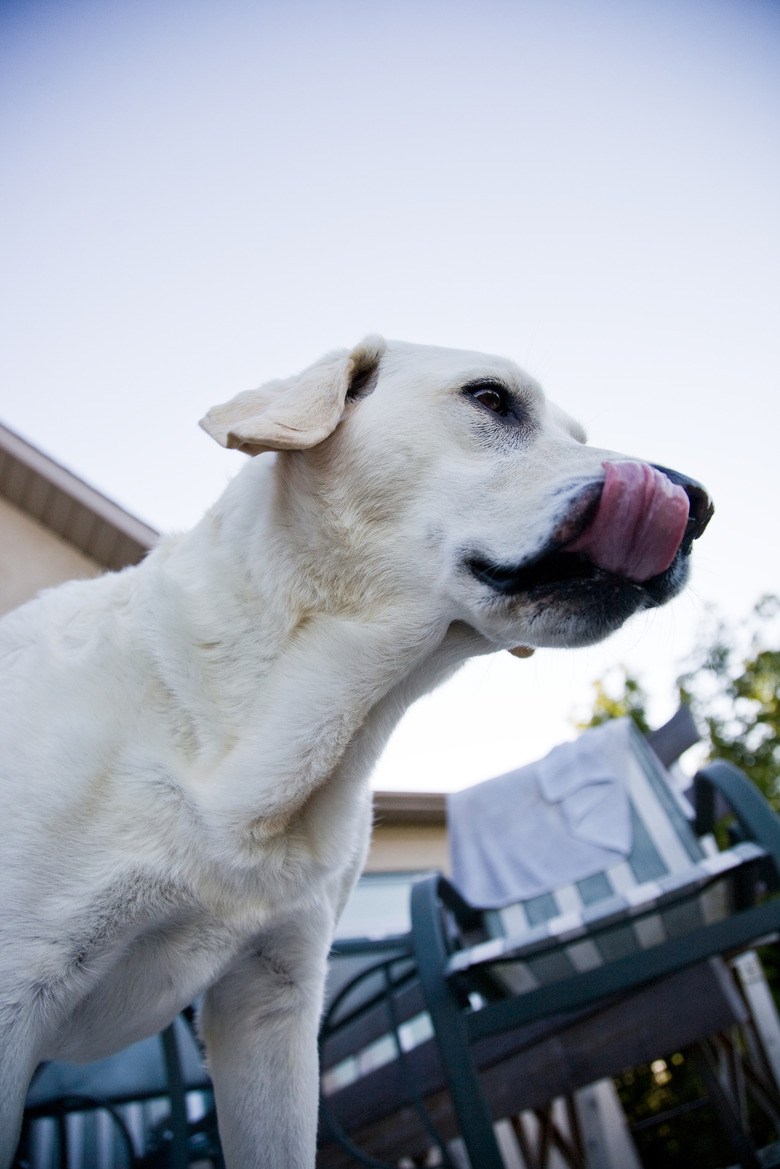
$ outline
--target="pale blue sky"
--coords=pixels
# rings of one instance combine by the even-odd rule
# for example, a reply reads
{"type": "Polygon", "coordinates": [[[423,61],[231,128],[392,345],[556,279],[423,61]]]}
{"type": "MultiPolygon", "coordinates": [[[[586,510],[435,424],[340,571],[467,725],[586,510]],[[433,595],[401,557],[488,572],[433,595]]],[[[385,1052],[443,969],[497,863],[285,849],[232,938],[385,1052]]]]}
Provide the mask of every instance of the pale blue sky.
{"type": "Polygon", "coordinates": [[[392,337],[506,353],[528,368],[599,444],[683,469],[709,485],[719,510],[697,553],[693,589],[663,613],[641,618],[601,649],[481,662],[412,713],[379,768],[379,786],[457,787],[536,756],[572,731],[567,719],[587,698],[589,683],[612,663],[624,662],[644,675],[657,697],[658,718],[669,712],[672,683],[707,603],[740,617],[761,592],[780,589],[776,521],[780,362],[780,4],[753,0],[449,0],[252,3],[247,0],[0,0],[1,297],[0,418],[132,511],[163,530],[191,525],[242,461],[214,446],[195,423],[211,404],[376,330],[392,337]]]}

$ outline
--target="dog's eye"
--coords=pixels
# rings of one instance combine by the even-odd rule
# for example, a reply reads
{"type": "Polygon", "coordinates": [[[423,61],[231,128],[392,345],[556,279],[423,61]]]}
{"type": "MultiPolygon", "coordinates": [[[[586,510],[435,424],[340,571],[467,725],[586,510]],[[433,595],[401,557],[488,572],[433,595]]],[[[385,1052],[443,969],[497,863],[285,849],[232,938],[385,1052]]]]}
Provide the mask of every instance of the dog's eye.
{"type": "Polygon", "coordinates": [[[510,411],[510,404],[507,392],[499,383],[485,381],[487,382],[473,383],[465,388],[467,393],[482,406],[502,416],[506,416],[510,411]]]}

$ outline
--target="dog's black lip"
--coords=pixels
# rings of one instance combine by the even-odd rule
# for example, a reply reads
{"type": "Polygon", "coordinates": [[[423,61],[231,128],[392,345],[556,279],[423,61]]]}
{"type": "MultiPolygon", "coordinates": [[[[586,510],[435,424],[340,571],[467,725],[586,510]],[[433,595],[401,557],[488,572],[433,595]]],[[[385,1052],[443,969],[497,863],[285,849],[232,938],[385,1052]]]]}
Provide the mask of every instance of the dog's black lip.
{"type": "Polygon", "coordinates": [[[575,580],[595,580],[615,576],[600,569],[583,554],[565,552],[565,546],[575,540],[587,527],[596,513],[603,489],[603,479],[584,487],[562,521],[558,524],[544,548],[537,554],[517,564],[500,564],[476,555],[469,556],[464,560],[470,572],[480,581],[503,595],[512,596],[531,591],[536,587],[548,588],[550,584],[575,580]]]}
{"type": "Polygon", "coordinates": [[[519,565],[499,565],[475,556],[467,558],[466,565],[474,577],[502,595],[509,597],[524,593],[532,596],[542,590],[546,592],[552,587],[579,584],[583,585],[609,581],[619,581],[637,588],[641,587],[599,568],[585,556],[579,553],[568,553],[555,546],[551,546],[536,558],[519,565]]]}
{"type": "Polygon", "coordinates": [[[686,555],[681,547],[668,570],[643,582],[636,582],[598,567],[581,553],[570,553],[558,548],[551,548],[539,556],[520,565],[499,565],[478,557],[468,557],[464,563],[474,577],[500,595],[508,598],[524,595],[531,600],[563,592],[570,594],[579,591],[592,593],[602,589],[629,592],[649,603],[658,603],[679,573],[681,563],[686,555]]]}

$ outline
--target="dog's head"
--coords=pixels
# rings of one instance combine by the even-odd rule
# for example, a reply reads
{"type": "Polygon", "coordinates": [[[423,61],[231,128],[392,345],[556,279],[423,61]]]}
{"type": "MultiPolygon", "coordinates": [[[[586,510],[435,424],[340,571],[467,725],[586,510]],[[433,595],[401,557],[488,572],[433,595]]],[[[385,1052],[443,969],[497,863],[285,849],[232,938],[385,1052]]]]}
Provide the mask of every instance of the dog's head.
{"type": "Polygon", "coordinates": [[[702,534],[714,509],[700,484],[668,469],[588,446],[580,426],[547,400],[537,384],[508,359],[370,338],[351,351],[328,356],[295,378],[270,383],[211,410],[200,424],[220,443],[253,454],[281,450],[280,477],[294,463],[296,491],[305,491],[307,536],[321,558],[349,593],[359,579],[376,590],[414,595],[417,606],[433,606],[438,621],[466,621],[498,647],[575,646],[599,641],[639,610],[665,603],[684,587],[692,543],[702,534]]]}

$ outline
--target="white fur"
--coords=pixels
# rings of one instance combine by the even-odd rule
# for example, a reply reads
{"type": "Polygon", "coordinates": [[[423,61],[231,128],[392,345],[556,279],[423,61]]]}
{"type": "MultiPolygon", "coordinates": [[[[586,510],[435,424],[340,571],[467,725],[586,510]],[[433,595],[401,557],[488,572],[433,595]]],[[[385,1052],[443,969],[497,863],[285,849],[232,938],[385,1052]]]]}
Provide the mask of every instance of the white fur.
{"type": "Polygon", "coordinates": [[[517,646],[583,644],[610,631],[573,610],[496,596],[462,567],[463,550],[477,548],[496,561],[518,562],[541,548],[578,490],[601,477],[605,452],[586,447],[576,426],[546,404],[539,387],[508,360],[371,339],[351,352],[331,356],[294,379],[278,382],[212,411],[203,424],[225,445],[284,452],[251,459],[192,533],[164,542],[137,568],[47,592],[0,623],[0,703],[5,721],[0,750],[0,1166],[12,1157],[28,1079],[41,1059],[92,1060],[157,1031],[205,991],[202,1028],[208,1048],[227,1163],[233,1169],[312,1169],[317,1102],[316,1036],[328,948],[341,908],[364,862],[372,817],[367,774],[406,706],[474,655],[517,646]],[[464,383],[486,375],[504,380],[522,401],[525,421],[511,428],[462,392],[464,383]],[[345,397],[358,374],[370,381],[354,402],[345,397]]]}

